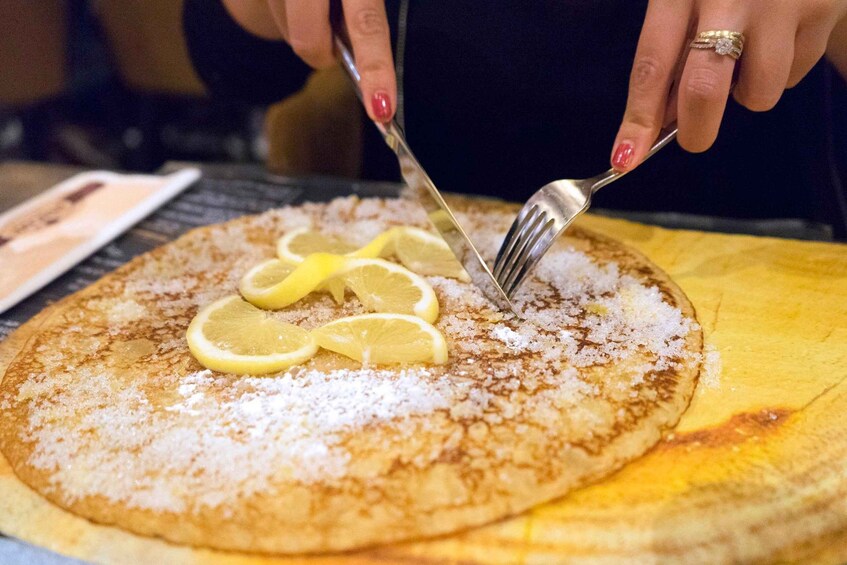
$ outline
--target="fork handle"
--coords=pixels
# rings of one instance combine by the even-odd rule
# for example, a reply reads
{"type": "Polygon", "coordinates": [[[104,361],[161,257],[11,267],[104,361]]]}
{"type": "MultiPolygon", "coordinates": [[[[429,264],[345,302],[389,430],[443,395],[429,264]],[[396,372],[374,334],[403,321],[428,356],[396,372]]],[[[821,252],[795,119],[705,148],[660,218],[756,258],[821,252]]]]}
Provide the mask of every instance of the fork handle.
{"type": "MultiPolygon", "coordinates": [[[[678,130],[677,124],[675,121],[661,130],[656,141],[645,156],[642,163],[659,151],[676,138],[678,130]]],[[[595,178],[592,184],[592,194],[601,188],[620,178],[630,171],[618,171],[613,168],[595,178]]]]}

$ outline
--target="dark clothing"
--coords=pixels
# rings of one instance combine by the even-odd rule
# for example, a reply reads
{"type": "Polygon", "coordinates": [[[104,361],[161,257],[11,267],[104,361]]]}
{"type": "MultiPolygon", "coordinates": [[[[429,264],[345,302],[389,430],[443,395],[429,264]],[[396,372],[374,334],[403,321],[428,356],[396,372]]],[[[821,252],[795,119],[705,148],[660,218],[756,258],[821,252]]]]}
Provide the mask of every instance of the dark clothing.
{"type": "MultiPolygon", "coordinates": [[[[403,79],[405,129],[411,146],[438,186],[443,190],[487,194],[520,201],[551,179],[589,177],[607,169],[610,151],[626,102],[628,78],[647,0],[571,0],[559,2],[439,0],[410,1],[407,19],[403,79]]],[[[847,209],[842,181],[847,180],[847,87],[839,75],[822,60],[798,87],[786,92],[774,111],[755,114],[730,101],[716,145],[704,154],[688,154],[673,144],[627,177],[598,193],[594,205],[628,210],[673,211],[744,218],[795,217],[830,224],[844,238],[847,209]]],[[[285,44],[261,40],[241,30],[229,17],[219,0],[186,0],[185,25],[192,59],[212,92],[263,102],[278,100],[300,88],[309,70],[285,44]]],[[[370,164],[392,163],[374,133],[369,133],[366,158],[370,164]]],[[[386,2],[394,40],[397,36],[398,0],[386,2]]]]}

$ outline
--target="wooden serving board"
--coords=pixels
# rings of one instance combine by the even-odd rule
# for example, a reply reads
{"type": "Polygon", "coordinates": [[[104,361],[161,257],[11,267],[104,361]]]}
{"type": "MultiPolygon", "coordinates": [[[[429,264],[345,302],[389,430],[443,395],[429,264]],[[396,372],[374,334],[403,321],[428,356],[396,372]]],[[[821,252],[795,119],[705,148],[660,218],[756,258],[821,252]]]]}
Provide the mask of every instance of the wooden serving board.
{"type": "Polygon", "coordinates": [[[144,563],[201,562],[242,564],[263,563],[558,563],[574,561],[619,562],[692,562],[808,561],[837,563],[847,561],[847,246],[668,230],[615,220],[587,216],[580,223],[638,248],[669,273],[691,298],[705,331],[706,343],[720,352],[722,370],[702,382],[677,429],[656,448],[605,481],[512,519],[442,539],[384,547],[357,553],[316,558],[278,559],[244,556],[179,547],[94,524],[59,510],[21,484],[0,457],[0,528],[2,532],[67,555],[100,562],[144,563]]]}

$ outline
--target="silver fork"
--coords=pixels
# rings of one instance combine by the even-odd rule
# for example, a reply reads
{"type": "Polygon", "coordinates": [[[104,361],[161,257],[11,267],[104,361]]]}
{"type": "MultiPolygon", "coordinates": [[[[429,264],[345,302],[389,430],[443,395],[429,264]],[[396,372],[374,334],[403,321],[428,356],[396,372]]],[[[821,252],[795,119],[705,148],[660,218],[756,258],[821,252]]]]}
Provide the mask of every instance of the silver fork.
{"type": "MultiPolygon", "coordinates": [[[[570,225],[575,219],[589,208],[592,196],[596,191],[622,177],[625,173],[611,169],[595,177],[579,180],[567,179],[550,182],[532,195],[520,211],[508,232],[498,253],[493,272],[494,276],[507,295],[511,299],[527,276],[553,243],[570,225]]],[[[661,131],[657,141],[646,155],[645,160],[653,155],[676,137],[677,129],[675,122],[661,131]]]]}

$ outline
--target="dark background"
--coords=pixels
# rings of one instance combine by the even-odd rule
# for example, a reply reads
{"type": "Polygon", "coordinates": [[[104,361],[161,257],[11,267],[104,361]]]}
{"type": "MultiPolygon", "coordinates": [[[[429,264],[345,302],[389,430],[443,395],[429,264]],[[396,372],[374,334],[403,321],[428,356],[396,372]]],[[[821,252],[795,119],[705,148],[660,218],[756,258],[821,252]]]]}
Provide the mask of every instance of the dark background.
{"type": "MultiPolygon", "coordinates": [[[[0,5],[0,160],[27,160],[100,169],[154,172],[168,161],[220,162],[268,167],[274,172],[297,176],[318,174],[374,180],[394,180],[397,167],[370,125],[361,123],[361,110],[350,96],[313,96],[291,104],[272,128],[274,107],[209,96],[190,62],[182,25],[183,0],[1,0],[0,5]],[[339,142],[357,146],[341,156],[336,150],[339,142]],[[279,131],[288,133],[288,145],[279,146],[279,131]],[[319,120],[336,111],[335,120],[319,120]],[[319,142],[334,138],[334,147],[319,142]],[[312,155],[296,152],[306,146],[312,155]],[[291,135],[293,125],[304,129],[291,135]]],[[[757,116],[730,102],[726,123],[731,130],[709,152],[692,157],[673,145],[635,174],[597,195],[596,209],[662,225],[823,239],[846,238],[847,226],[833,186],[843,181],[820,183],[828,188],[817,196],[801,185],[804,178],[829,178],[833,150],[847,163],[847,109],[820,104],[816,85],[834,83],[838,100],[847,100],[847,87],[823,63],[775,111],[757,116]],[[748,165],[761,144],[807,156],[801,161],[815,170],[810,173],[776,158],[782,169],[769,172],[780,181],[761,186],[761,170],[748,165]],[[761,122],[804,124],[797,135],[774,129],[763,138],[761,122]],[[843,132],[838,143],[824,145],[823,129],[843,132]],[[725,168],[727,155],[732,155],[736,165],[725,168]]],[[[499,137],[521,138],[523,147],[534,155],[552,147],[539,143],[536,152],[529,142],[543,133],[573,131],[563,113],[550,109],[548,120],[490,120],[497,110],[484,107],[485,94],[471,89],[484,87],[492,69],[483,65],[449,64],[451,53],[439,53],[437,3],[420,3],[413,12],[419,37],[411,37],[409,57],[441,66],[433,69],[419,65],[407,75],[407,97],[413,107],[424,108],[409,125],[410,141],[436,182],[455,175],[456,162],[444,158],[437,110],[453,108],[459,131],[489,130],[488,135],[452,139],[467,161],[485,157],[502,145],[499,137]],[[481,76],[463,82],[471,91],[460,97],[466,104],[445,105],[439,96],[457,96],[454,89],[462,77],[453,77],[444,69],[481,76]]],[[[461,178],[459,183],[442,182],[442,189],[459,190],[480,184],[522,188],[504,195],[516,200],[551,178],[589,176],[606,167],[606,146],[575,143],[565,154],[540,158],[554,169],[532,166],[517,167],[503,158],[489,172],[489,178],[461,178]]],[[[625,100],[625,89],[605,88],[618,97],[584,109],[584,113],[607,119],[593,127],[609,131],[596,139],[612,139],[620,110],[625,100]]],[[[633,0],[613,48],[633,50],[644,2],[633,0]]],[[[509,25],[500,35],[515,34],[510,61],[534,45],[520,43],[524,26],[509,25]]],[[[492,28],[481,15],[458,53],[473,53],[473,38],[492,28]]],[[[590,55],[597,46],[587,43],[588,53],[568,59],[586,62],[591,89],[602,80],[590,72],[590,55]]],[[[310,80],[312,93],[333,93],[341,87],[332,78],[324,83],[310,80]]],[[[612,2],[585,3],[590,15],[612,2]]],[[[607,75],[625,80],[626,67],[607,75]]],[[[632,57],[619,57],[625,66],[632,57]]],[[[544,75],[547,65],[534,70],[544,75]]]]}
{"type": "Polygon", "coordinates": [[[0,159],[22,159],[79,165],[92,168],[154,171],[168,160],[261,162],[265,156],[262,132],[265,108],[207,97],[189,62],[181,36],[181,0],[3,0],[0,10],[0,154],[0,159]]]}

